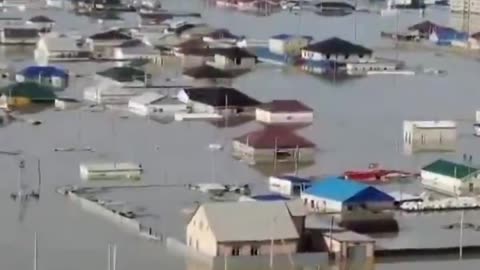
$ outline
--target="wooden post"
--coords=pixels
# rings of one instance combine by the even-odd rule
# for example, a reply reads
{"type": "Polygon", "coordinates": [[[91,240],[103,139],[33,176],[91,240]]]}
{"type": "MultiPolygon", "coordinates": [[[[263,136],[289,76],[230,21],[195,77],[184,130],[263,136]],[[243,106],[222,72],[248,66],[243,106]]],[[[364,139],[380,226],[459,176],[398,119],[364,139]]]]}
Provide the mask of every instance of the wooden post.
{"type": "Polygon", "coordinates": [[[38,245],[37,236],[37,232],[35,232],[34,237],[34,263],[33,268],[34,270],[38,270],[38,245]]]}

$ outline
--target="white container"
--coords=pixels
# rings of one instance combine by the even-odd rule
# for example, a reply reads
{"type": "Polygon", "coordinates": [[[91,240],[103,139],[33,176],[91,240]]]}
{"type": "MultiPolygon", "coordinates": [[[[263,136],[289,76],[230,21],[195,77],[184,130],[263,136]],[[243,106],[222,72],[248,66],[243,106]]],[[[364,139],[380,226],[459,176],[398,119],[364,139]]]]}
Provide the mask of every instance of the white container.
{"type": "Polygon", "coordinates": [[[85,180],[89,180],[128,179],[139,180],[143,172],[142,164],[127,162],[101,162],[103,163],[98,163],[80,164],[80,173],[81,179],[85,180]]]}

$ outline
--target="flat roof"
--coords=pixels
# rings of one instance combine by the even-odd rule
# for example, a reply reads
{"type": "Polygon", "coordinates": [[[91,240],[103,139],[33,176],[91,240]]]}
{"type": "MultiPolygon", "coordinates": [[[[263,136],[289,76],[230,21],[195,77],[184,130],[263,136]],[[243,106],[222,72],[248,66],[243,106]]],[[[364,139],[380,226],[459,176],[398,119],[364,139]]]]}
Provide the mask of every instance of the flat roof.
{"type": "Polygon", "coordinates": [[[456,122],[454,121],[446,120],[443,120],[439,121],[404,121],[404,124],[408,125],[412,125],[418,128],[456,128],[456,122]]]}
{"type": "Polygon", "coordinates": [[[341,231],[343,232],[339,232],[325,233],[324,235],[329,238],[331,237],[333,239],[342,242],[375,242],[375,240],[365,235],[360,234],[350,231],[341,231]]]}

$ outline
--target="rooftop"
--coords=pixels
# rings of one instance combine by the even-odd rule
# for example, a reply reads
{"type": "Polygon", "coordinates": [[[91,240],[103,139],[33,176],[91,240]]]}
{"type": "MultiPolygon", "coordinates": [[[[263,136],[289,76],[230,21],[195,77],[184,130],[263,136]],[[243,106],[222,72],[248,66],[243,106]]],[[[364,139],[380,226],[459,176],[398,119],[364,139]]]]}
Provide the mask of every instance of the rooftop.
{"type": "Polygon", "coordinates": [[[68,78],[68,72],[60,68],[53,66],[30,66],[20,71],[21,72],[19,73],[28,78],[38,78],[39,76],[46,77],[50,77],[54,76],[57,77],[68,78]]]}
{"type": "Polygon", "coordinates": [[[456,128],[456,122],[454,121],[405,121],[405,124],[409,124],[414,126],[417,128],[456,128]]]}
{"type": "Polygon", "coordinates": [[[426,20],[408,27],[408,30],[413,31],[418,31],[421,33],[431,33],[435,28],[440,27],[441,27],[440,25],[428,20],[426,20]]]}
{"type": "Polygon", "coordinates": [[[297,100],[273,100],[273,101],[266,103],[262,104],[259,108],[263,110],[268,111],[273,113],[294,112],[313,112],[313,109],[309,107],[297,100]]]}
{"type": "Polygon", "coordinates": [[[39,37],[39,32],[37,29],[33,28],[16,27],[14,28],[5,28],[3,29],[5,37],[8,38],[34,38],[39,37]]]}
{"type": "Polygon", "coordinates": [[[274,127],[266,127],[264,129],[247,133],[241,136],[233,139],[234,140],[250,146],[257,149],[295,149],[296,147],[301,148],[315,148],[315,144],[307,139],[303,137],[298,135],[292,131],[286,128],[274,127]]]}
{"type": "Polygon", "coordinates": [[[240,37],[233,34],[227,29],[217,29],[212,32],[204,36],[209,38],[218,40],[219,39],[237,39],[240,37]]]}
{"type": "Polygon", "coordinates": [[[336,231],[338,232],[334,232],[325,234],[326,237],[330,237],[335,240],[342,242],[357,242],[355,243],[364,242],[375,242],[375,240],[365,235],[360,234],[350,231],[336,231]]]}
{"type": "Polygon", "coordinates": [[[0,89],[0,94],[11,95],[15,97],[25,97],[33,101],[44,102],[54,102],[56,96],[54,92],[53,88],[47,86],[41,85],[35,82],[25,82],[21,83],[15,83],[7,86],[0,89]]]}
{"type": "Polygon", "coordinates": [[[198,67],[191,68],[184,70],[183,74],[188,77],[190,77],[196,79],[205,79],[226,78],[231,78],[234,76],[230,73],[210,66],[200,66],[198,67]]]}
{"type": "Polygon", "coordinates": [[[422,168],[422,170],[427,171],[446,176],[452,177],[458,179],[464,179],[468,176],[479,171],[479,169],[471,166],[452,162],[441,159],[438,159],[432,163],[422,168]]]}
{"type": "Polygon", "coordinates": [[[148,74],[147,74],[142,70],[131,67],[113,67],[106,70],[99,72],[97,72],[98,75],[112,79],[119,82],[143,81],[148,74]]]}
{"type": "Polygon", "coordinates": [[[89,38],[93,40],[131,40],[132,38],[131,36],[124,33],[118,30],[111,30],[104,32],[95,34],[90,36],[89,38]]]}
{"type": "Polygon", "coordinates": [[[354,54],[359,55],[368,55],[372,54],[372,50],[367,48],[336,37],[334,37],[329,39],[311,44],[303,49],[316,52],[324,54],[336,55],[340,54],[345,55],[350,55],[354,54]]]}
{"type": "Polygon", "coordinates": [[[253,107],[258,105],[260,103],[258,101],[250,97],[238,90],[233,88],[219,87],[204,87],[200,88],[190,88],[184,89],[185,94],[186,93],[190,100],[216,107],[225,107],[229,106],[236,107],[253,107]]]}
{"type": "Polygon", "coordinates": [[[344,202],[352,202],[375,201],[394,201],[394,198],[372,186],[357,182],[348,180],[345,180],[338,177],[330,177],[314,182],[311,187],[305,190],[304,193],[319,197],[326,198],[337,201],[344,202]]]}
{"type": "Polygon", "coordinates": [[[254,201],[250,202],[226,202],[206,203],[202,205],[198,211],[204,210],[209,225],[218,242],[245,241],[263,241],[273,239],[298,239],[299,235],[290,215],[285,202],[271,202],[254,201]]]}
{"type": "Polygon", "coordinates": [[[271,37],[271,39],[284,40],[295,39],[299,38],[303,38],[309,40],[313,40],[313,37],[311,36],[304,36],[288,34],[279,34],[271,37]]]}
{"type": "Polygon", "coordinates": [[[40,16],[35,16],[29,19],[28,21],[34,23],[54,23],[55,21],[48,17],[43,15],[38,15],[40,16]]]}
{"type": "Polygon", "coordinates": [[[283,176],[278,176],[275,178],[287,180],[293,183],[312,183],[312,180],[310,179],[302,178],[297,176],[291,175],[281,175],[283,176]]]}

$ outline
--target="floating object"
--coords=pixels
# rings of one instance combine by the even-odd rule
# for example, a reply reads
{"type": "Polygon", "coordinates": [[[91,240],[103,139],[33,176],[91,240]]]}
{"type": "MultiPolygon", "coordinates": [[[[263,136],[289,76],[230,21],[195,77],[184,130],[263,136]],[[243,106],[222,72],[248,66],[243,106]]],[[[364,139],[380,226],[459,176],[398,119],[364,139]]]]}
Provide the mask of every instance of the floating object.
{"type": "Polygon", "coordinates": [[[416,177],[416,175],[412,173],[396,170],[379,169],[379,165],[375,163],[369,164],[369,169],[365,170],[357,170],[345,171],[343,175],[346,179],[362,182],[389,182],[393,180],[402,179],[413,177],[416,177]]]}
{"type": "Polygon", "coordinates": [[[187,187],[188,189],[202,191],[200,192],[216,195],[222,195],[229,192],[232,193],[236,193],[240,194],[249,195],[250,193],[250,188],[248,184],[242,185],[228,185],[216,183],[203,183],[201,184],[188,184],[187,187]]]}
{"type": "Polygon", "coordinates": [[[219,144],[211,143],[213,144],[209,144],[209,146],[208,146],[210,150],[215,151],[219,151],[223,149],[223,145],[219,144]]]}
{"type": "Polygon", "coordinates": [[[83,180],[93,180],[122,179],[126,179],[139,180],[143,172],[142,164],[133,163],[129,162],[103,162],[99,163],[80,164],[80,175],[83,180]]]}
{"type": "Polygon", "coordinates": [[[449,198],[438,200],[428,201],[430,200],[425,200],[421,202],[405,202],[400,205],[400,209],[409,212],[441,211],[463,210],[472,209],[480,209],[480,203],[477,198],[471,197],[457,197],[455,198],[449,198]]]}
{"type": "Polygon", "coordinates": [[[95,152],[95,150],[93,148],[89,147],[78,148],[72,147],[68,148],[62,147],[58,147],[60,148],[54,148],[54,151],[57,152],[95,152]]]}

